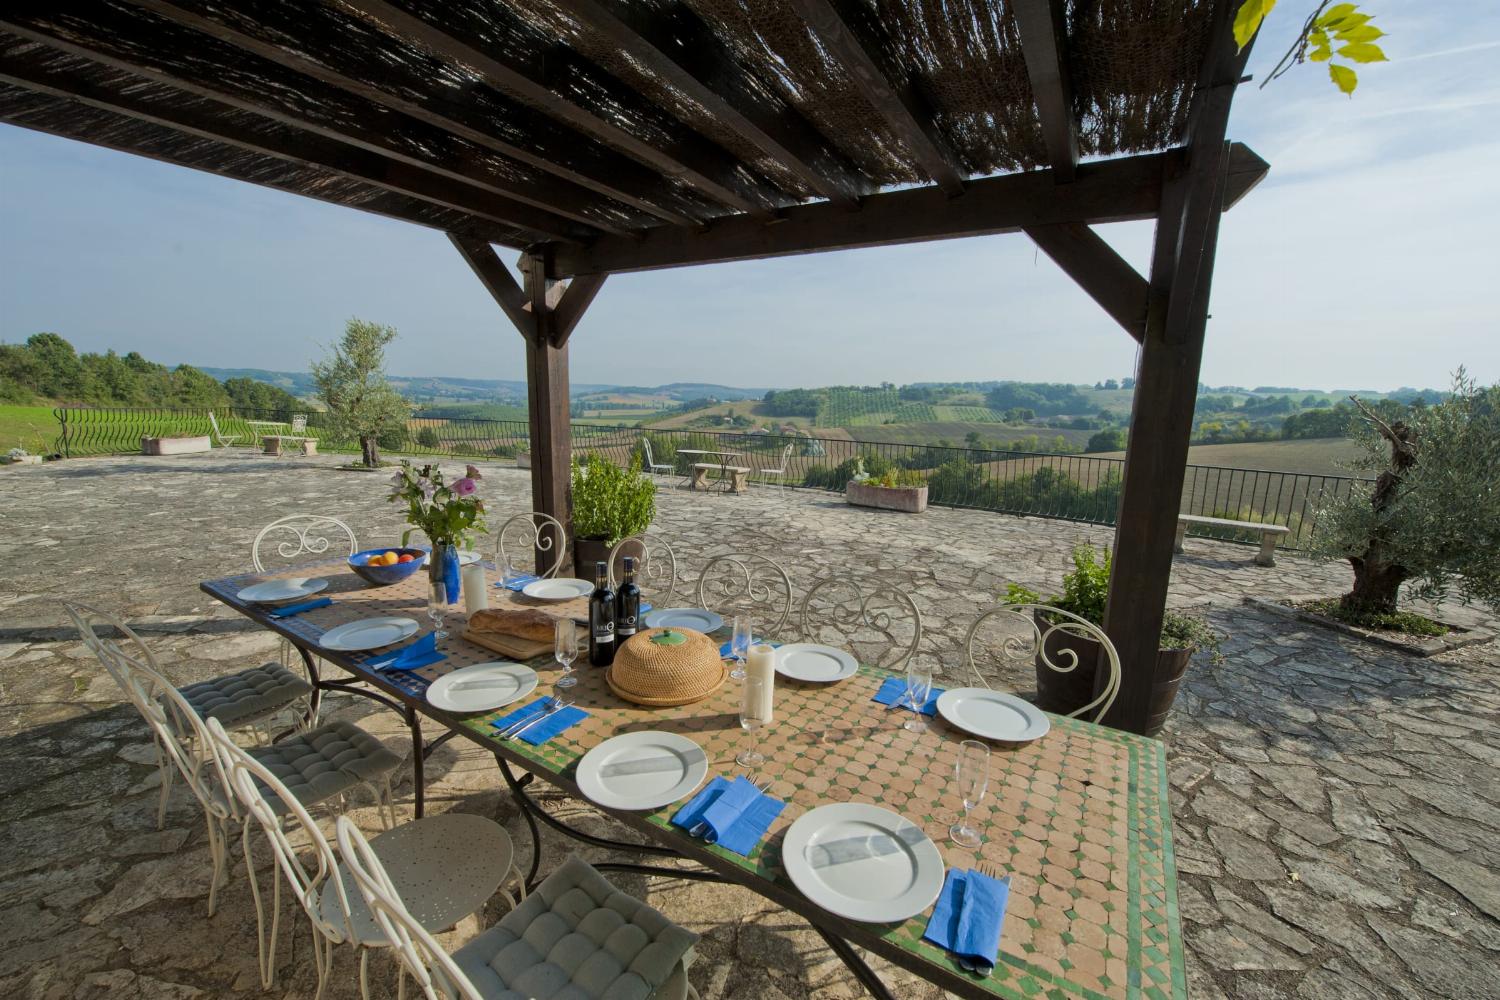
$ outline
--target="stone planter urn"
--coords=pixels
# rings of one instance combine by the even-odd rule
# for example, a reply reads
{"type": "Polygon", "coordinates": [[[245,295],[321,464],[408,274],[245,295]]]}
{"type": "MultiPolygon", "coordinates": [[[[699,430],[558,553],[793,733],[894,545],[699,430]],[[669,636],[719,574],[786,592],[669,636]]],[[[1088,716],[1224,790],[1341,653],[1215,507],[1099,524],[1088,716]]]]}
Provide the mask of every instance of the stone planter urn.
{"type": "Polygon", "coordinates": [[[144,455],[160,456],[206,452],[211,450],[210,436],[201,436],[141,437],[141,448],[144,455]]]}
{"type": "Polygon", "coordinates": [[[531,468],[531,455],[529,451],[518,453],[515,457],[516,468],[521,469],[527,469],[531,468]]]}
{"type": "MultiPolygon", "coordinates": [[[[1065,715],[1090,703],[1095,697],[1094,682],[1102,645],[1092,639],[1059,631],[1047,632],[1053,621],[1040,612],[1034,612],[1035,621],[1045,641],[1035,660],[1038,706],[1049,712],[1065,715]],[[1066,664],[1073,661],[1070,652],[1077,655],[1077,667],[1069,673],[1060,673],[1050,668],[1046,663],[1066,664]]],[[[1156,660],[1148,720],[1144,735],[1156,736],[1165,725],[1194,649],[1159,649],[1156,660]]]]}
{"type": "Polygon", "coordinates": [[[922,513],[927,509],[928,487],[924,485],[912,487],[884,487],[852,480],[846,484],[846,499],[849,504],[909,513],[922,513]]]}

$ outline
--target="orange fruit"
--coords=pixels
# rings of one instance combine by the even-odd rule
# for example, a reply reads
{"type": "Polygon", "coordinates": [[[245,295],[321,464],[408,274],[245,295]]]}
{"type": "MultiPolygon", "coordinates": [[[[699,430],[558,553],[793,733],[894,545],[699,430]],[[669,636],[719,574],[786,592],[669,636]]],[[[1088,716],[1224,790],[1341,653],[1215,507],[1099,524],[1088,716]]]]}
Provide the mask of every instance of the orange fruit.
{"type": "Polygon", "coordinates": [[[414,557],[410,554],[402,554],[397,561],[400,563],[406,563],[414,561],[414,557]]]}

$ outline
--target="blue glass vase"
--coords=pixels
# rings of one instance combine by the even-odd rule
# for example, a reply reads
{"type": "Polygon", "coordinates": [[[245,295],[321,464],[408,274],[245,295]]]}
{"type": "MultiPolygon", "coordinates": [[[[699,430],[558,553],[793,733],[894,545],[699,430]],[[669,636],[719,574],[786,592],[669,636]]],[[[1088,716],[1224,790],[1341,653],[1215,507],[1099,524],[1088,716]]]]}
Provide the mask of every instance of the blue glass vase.
{"type": "Polygon", "coordinates": [[[456,545],[434,541],[427,566],[430,581],[433,587],[442,584],[448,604],[457,604],[461,598],[461,591],[459,571],[459,553],[456,545]]]}

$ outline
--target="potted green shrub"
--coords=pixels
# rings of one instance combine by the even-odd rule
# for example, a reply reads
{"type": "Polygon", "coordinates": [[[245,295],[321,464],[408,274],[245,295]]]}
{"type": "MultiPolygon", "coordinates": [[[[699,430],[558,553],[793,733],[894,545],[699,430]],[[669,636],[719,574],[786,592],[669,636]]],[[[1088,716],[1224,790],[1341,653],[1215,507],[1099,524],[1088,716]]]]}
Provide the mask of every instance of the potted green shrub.
{"type": "Polygon", "coordinates": [[[912,513],[921,513],[927,509],[928,486],[922,476],[911,470],[891,467],[876,475],[864,476],[860,464],[854,477],[848,481],[845,488],[846,500],[849,504],[912,513]]]}
{"type": "MultiPolygon", "coordinates": [[[[1045,710],[1065,715],[1094,700],[1095,674],[1102,646],[1096,641],[1059,630],[1047,633],[1052,621],[1043,611],[1033,613],[1045,640],[1035,659],[1038,704],[1045,710]],[[1077,657],[1077,667],[1069,673],[1059,673],[1045,664],[1072,662],[1069,651],[1077,657]]],[[[1161,629],[1146,735],[1155,735],[1163,728],[1192,655],[1200,649],[1208,650],[1215,659],[1220,659],[1220,637],[1200,618],[1168,610],[1161,629]]],[[[1012,604],[1045,604],[1076,615],[1101,628],[1108,595],[1111,556],[1106,551],[1100,561],[1092,545],[1082,544],[1073,549],[1074,569],[1063,576],[1063,593],[1044,600],[1037,592],[1013,583],[1007,588],[1006,601],[1012,604]]]]}
{"type": "Polygon", "coordinates": [[[656,483],[642,472],[639,458],[633,458],[627,469],[619,466],[591,451],[581,464],[575,457],[572,464],[572,518],[575,570],[579,578],[592,580],[595,563],[606,560],[611,547],[622,539],[643,533],[654,519],[656,483]]]}

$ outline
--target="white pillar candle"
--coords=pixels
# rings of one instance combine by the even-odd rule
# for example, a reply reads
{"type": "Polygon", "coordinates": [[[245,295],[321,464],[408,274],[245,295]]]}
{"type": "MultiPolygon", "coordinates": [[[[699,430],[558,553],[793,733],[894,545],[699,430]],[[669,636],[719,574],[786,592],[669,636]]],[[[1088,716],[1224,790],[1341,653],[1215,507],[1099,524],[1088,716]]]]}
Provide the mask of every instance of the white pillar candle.
{"type": "Polygon", "coordinates": [[[755,714],[768,726],[773,720],[775,664],[775,649],[768,644],[755,644],[748,650],[746,668],[747,682],[754,680],[754,687],[759,695],[760,703],[755,714]]]}
{"type": "Polygon", "coordinates": [[[461,568],[461,577],[462,591],[467,613],[471,615],[476,611],[488,609],[487,589],[488,585],[484,566],[477,561],[461,568]]]}

